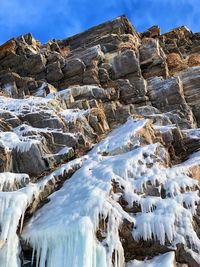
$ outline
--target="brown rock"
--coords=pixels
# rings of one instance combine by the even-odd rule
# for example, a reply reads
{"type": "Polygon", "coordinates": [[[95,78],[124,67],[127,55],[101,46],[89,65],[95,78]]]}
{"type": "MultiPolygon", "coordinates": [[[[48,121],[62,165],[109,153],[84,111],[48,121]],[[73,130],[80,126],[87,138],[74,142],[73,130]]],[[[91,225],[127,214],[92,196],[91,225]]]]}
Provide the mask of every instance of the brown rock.
{"type": "Polygon", "coordinates": [[[123,34],[131,34],[136,36],[139,38],[138,34],[134,28],[125,16],[121,16],[114,19],[94,27],[84,32],[71,37],[63,40],[59,42],[60,47],[61,46],[70,46],[71,51],[80,47],[89,47],[93,45],[96,40],[100,45],[101,43],[102,49],[105,45],[107,49],[107,45],[104,37],[101,41],[101,37],[108,36],[112,33],[119,36],[123,34]]]}
{"type": "Polygon", "coordinates": [[[58,61],[52,63],[47,65],[47,81],[49,82],[53,82],[61,80],[63,77],[64,76],[61,69],[60,62],[58,61]]]}
{"type": "Polygon", "coordinates": [[[76,60],[76,58],[68,61],[66,61],[66,63],[63,69],[62,70],[64,74],[64,76],[65,78],[70,77],[77,76],[75,75],[80,75],[84,72],[85,68],[85,64],[81,60],[77,58],[76,60]]]}
{"type": "Polygon", "coordinates": [[[145,78],[149,78],[153,76],[161,76],[166,77],[168,74],[168,70],[166,62],[166,57],[162,49],[159,44],[159,42],[157,39],[149,38],[144,38],[141,45],[139,49],[140,57],[140,64],[142,72],[142,74],[145,78]]]}
{"type": "Polygon", "coordinates": [[[155,38],[159,36],[160,36],[160,27],[156,25],[153,26],[144,32],[142,34],[141,32],[142,38],[148,38],[146,37],[151,38],[155,38]]]}
{"type": "Polygon", "coordinates": [[[46,59],[45,58],[42,54],[36,54],[38,55],[34,55],[27,59],[24,63],[24,67],[25,71],[29,74],[37,74],[43,71],[44,70],[45,70],[46,59]]]}
{"type": "Polygon", "coordinates": [[[198,125],[200,125],[200,105],[199,101],[200,91],[200,67],[192,67],[180,73],[180,78],[183,84],[183,89],[185,97],[186,100],[189,106],[191,106],[192,109],[195,117],[197,121],[198,125]]]}
{"type": "Polygon", "coordinates": [[[140,69],[139,62],[134,51],[130,50],[125,50],[125,51],[116,56],[111,63],[112,65],[114,75],[114,79],[118,79],[122,77],[124,77],[128,74],[133,73],[137,76],[140,76],[141,72],[140,69]]]}
{"type": "Polygon", "coordinates": [[[182,70],[186,68],[187,68],[187,66],[185,62],[184,62],[179,54],[175,53],[171,53],[167,55],[167,62],[170,75],[174,75],[173,74],[182,70]]]}
{"type": "Polygon", "coordinates": [[[189,54],[188,61],[188,65],[189,67],[198,66],[200,65],[200,54],[191,54],[190,56],[189,54]]]}
{"type": "Polygon", "coordinates": [[[8,41],[0,46],[0,59],[7,55],[11,53],[16,53],[16,49],[17,49],[16,43],[14,39],[12,39],[8,41]]]}

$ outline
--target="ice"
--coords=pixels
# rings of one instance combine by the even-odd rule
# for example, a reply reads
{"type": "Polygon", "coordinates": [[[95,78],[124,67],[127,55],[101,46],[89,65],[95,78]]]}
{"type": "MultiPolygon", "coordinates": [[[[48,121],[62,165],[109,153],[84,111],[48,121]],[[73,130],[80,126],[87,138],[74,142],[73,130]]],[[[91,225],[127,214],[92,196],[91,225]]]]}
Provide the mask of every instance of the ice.
{"type": "Polygon", "coordinates": [[[16,150],[21,152],[25,152],[29,150],[30,150],[31,146],[35,144],[40,144],[40,141],[38,140],[31,139],[27,136],[28,137],[23,137],[19,138],[19,137],[16,133],[12,132],[0,132],[0,144],[2,144],[8,151],[11,150],[16,149],[16,150]]]}
{"type": "Polygon", "coordinates": [[[154,125],[154,128],[158,131],[162,133],[164,133],[174,129],[176,129],[176,125],[174,124],[170,125],[163,125],[165,126],[161,125],[154,125]]]}
{"type": "Polygon", "coordinates": [[[174,252],[169,252],[162,255],[155,257],[151,260],[147,260],[143,261],[134,260],[130,262],[125,266],[128,267],[175,267],[175,256],[174,252]]]}
{"type": "Polygon", "coordinates": [[[40,97],[44,96],[45,94],[45,88],[46,84],[44,83],[43,82],[41,86],[40,86],[35,94],[35,96],[40,97]]]}
{"type": "Polygon", "coordinates": [[[9,267],[19,267],[20,265],[19,257],[20,249],[19,239],[17,234],[17,230],[20,223],[20,233],[22,228],[23,222],[24,214],[34,194],[36,189],[34,185],[32,187],[31,184],[28,188],[24,188],[17,191],[11,192],[0,192],[0,215],[1,213],[0,220],[1,229],[0,240],[0,266],[9,267]]]}
{"type": "Polygon", "coordinates": [[[0,191],[13,191],[22,187],[29,183],[30,180],[29,175],[20,173],[2,172],[4,173],[0,173],[0,191]]]}
{"type": "Polygon", "coordinates": [[[177,166],[180,170],[181,168],[186,170],[190,168],[188,167],[193,167],[191,166],[200,164],[200,151],[196,151],[198,152],[195,152],[189,156],[188,160],[187,160],[179,165],[177,166]]]}
{"type": "MultiPolygon", "coordinates": [[[[169,168],[166,167],[166,149],[159,143],[146,145],[142,143],[138,134],[142,128],[146,126],[149,120],[134,120],[130,118],[126,123],[114,131],[106,138],[92,149],[87,156],[74,160],[60,167],[34,184],[30,183],[14,192],[0,192],[0,223],[3,227],[1,234],[0,266],[9,267],[20,267],[19,256],[20,249],[17,228],[22,225],[24,214],[28,206],[36,199],[49,183],[54,183],[71,170],[77,170],[70,179],[66,181],[61,189],[50,195],[49,202],[37,211],[24,228],[21,234],[21,238],[33,247],[33,257],[36,257],[37,267],[125,267],[124,253],[119,234],[119,227],[125,219],[134,224],[132,234],[135,240],[158,240],[163,246],[170,241],[170,247],[175,249],[178,243],[182,243],[187,251],[197,258],[200,251],[200,241],[194,229],[193,217],[196,213],[196,209],[199,202],[198,181],[189,177],[185,166],[192,164],[199,154],[193,155],[189,162],[169,168]],[[122,198],[127,201],[129,207],[133,207],[133,203],[137,203],[141,211],[134,213],[127,213],[118,202],[122,198]],[[101,233],[102,238],[98,238],[97,231],[101,233]],[[13,260],[8,262],[9,257],[13,260]],[[115,185],[118,190],[114,190],[115,185]],[[165,193],[164,197],[161,192],[165,193]]],[[[19,139],[31,129],[27,125],[22,131],[18,128],[9,136],[2,136],[1,140],[8,149],[18,146],[17,143],[26,141],[19,139]]],[[[149,261],[141,262],[133,261],[129,267],[136,266],[132,264],[159,264],[163,261],[170,265],[172,256],[166,254],[149,261]]],[[[67,121],[78,113],[66,111],[67,121]]],[[[65,148],[58,153],[66,153],[68,148],[65,148]]],[[[9,174],[11,182],[16,178],[9,174]]],[[[6,177],[2,176],[2,185],[6,177]]],[[[22,180],[22,175],[17,178],[22,180]]]]}
{"type": "Polygon", "coordinates": [[[190,138],[199,140],[200,138],[200,128],[194,128],[196,129],[183,130],[183,133],[189,136],[190,138]]]}
{"type": "Polygon", "coordinates": [[[46,112],[50,112],[50,105],[48,106],[49,99],[38,97],[30,97],[23,99],[15,99],[1,96],[0,99],[0,104],[1,110],[5,110],[7,111],[14,112],[15,114],[15,115],[32,112],[37,112],[37,111],[42,109],[48,111],[46,112]]]}
{"type": "Polygon", "coordinates": [[[86,110],[88,111],[76,109],[67,109],[65,110],[60,113],[62,117],[63,116],[65,120],[65,121],[69,123],[70,122],[76,122],[77,119],[85,119],[86,114],[90,111],[86,110]]]}
{"type": "Polygon", "coordinates": [[[144,127],[148,120],[135,120],[131,118],[125,123],[125,124],[120,127],[116,129],[104,140],[97,145],[92,151],[93,154],[102,154],[105,152],[110,155],[113,155],[128,151],[129,150],[133,149],[134,145],[136,147],[140,145],[139,138],[137,139],[136,137],[137,131],[144,127]]]}
{"type": "Polygon", "coordinates": [[[26,210],[33,200],[37,198],[44,189],[47,183],[53,179],[57,179],[66,172],[70,171],[71,169],[80,167],[86,159],[88,157],[82,157],[65,164],[58,169],[53,172],[49,175],[42,178],[38,183],[34,184],[29,182],[29,176],[26,174],[4,173],[0,173],[0,188],[1,190],[5,189],[10,191],[13,190],[13,192],[0,192],[0,223],[1,227],[0,242],[0,266],[5,267],[21,267],[21,263],[19,259],[20,249],[19,237],[17,233],[18,229],[20,234],[22,229],[24,216],[26,210]]]}
{"type": "MultiPolygon", "coordinates": [[[[102,142],[99,149],[96,147],[89,153],[89,157],[83,165],[59,191],[51,195],[49,203],[39,210],[26,227],[23,232],[23,238],[30,243],[37,255],[38,267],[45,267],[45,261],[47,261],[47,265],[53,267],[55,263],[55,259],[60,259],[56,263],[58,267],[78,266],[93,267],[112,267],[112,255],[115,251],[116,259],[114,267],[124,266],[123,250],[118,233],[118,227],[124,218],[134,223],[133,237],[137,240],[141,238],[145,240],[149,240],[153,238],[159,240],[164,245],[167,239],[174,248],[180,240],[187,247],[187,241],[190,235],[190,243],[196,250],[200,251],[200,243],[193,228],[193,215],[196,210],[196,205],[200,198],[196,192],[194,197],[187,192],[183,193],[179,188],[186,187],[187,182],[186,175],[181,173],[177,177],[176,169],[167,169],[160,165],[160,161],[154,163],[152,170],[147,172],[146,164],[152,163],[150,155],[156,155],[156,151],[160,148],[162,156],[162,147],[158,144],[153,144],[114,156],[94,157],[96,151],[101,151],[102,142]],[[136,201],[141,207],[141,213],[131,216],[125,212],[117,202],[121,194],[112,192],[112,186],[113,180],[124,189],[124,197],[128,196],[129,202],[136,201]],[[144,192],[149,180],[153,184],[160,183],[164,187],[169,188],[174,181],[175,175],[178,181],[183,179],[180,184],[177,184],[177,190],[171,189],[169,197],[162,199],[161,197],[145,196],[144,192]],[[98,241],[95,234],[101,222],[100,215],[102,216],[104,222],[107,217],[107,224],[105,232],[105,239],[101,242],[98,241]],[[97,261],[97,253],[104,262],[97,261]],[[143,168],[138,164],[138,160],[143,161],[143,168]],[[143,182],[139,187],[137,182],[140,178],[143,182]],[[82,223],[88,226],[86,230],[82,223]],[[86,243],[89,237],[91,242],[86,243]],[[141,191],[142,194],[135,194],[141,191]],[[76,257],[78,252],[80,256],[76,257]],[[145,171],[144,175],[140,174],[145,171]]],[[[193,186],[191,182],[188,176],[189,184],[193,186]]]]}

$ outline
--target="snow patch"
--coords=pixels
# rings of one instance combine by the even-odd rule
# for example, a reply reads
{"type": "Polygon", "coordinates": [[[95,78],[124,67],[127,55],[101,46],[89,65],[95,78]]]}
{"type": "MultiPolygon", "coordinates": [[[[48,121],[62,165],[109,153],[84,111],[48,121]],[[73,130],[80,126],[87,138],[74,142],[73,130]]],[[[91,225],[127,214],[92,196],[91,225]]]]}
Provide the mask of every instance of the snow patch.
{"type": "Polygon", "coordinates": [[[174,252],[169,252],[162,255],[155,257],[151,260],[147,260],[143,261],[134,260],[128,263],[127,263],[126,267],[175,267],[175,256],[174,252]]]}

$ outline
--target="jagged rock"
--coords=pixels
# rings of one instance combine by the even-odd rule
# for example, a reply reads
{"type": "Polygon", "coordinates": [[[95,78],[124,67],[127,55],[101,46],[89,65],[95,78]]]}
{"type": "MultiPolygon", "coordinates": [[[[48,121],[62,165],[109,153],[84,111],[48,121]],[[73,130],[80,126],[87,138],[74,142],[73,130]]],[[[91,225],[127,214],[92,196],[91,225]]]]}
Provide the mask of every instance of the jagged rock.
{"type": "Polygon", "coordinates": [[[104,54],[101,49],[100,45],[98,45],[85,49],[80,49],[76,51],[72,51],[74,52],[67,58],[72,59],[76,59],[77,57],[84,63],[86,67],[89,66],[95,61],[99,62],[99,63],[103,61],[104,57],[104,54]]]}
{"type": "Polygon", "coordinates": [[[191,107],[193,111],[195,117],[197,121],[198,125],[200,125],[200,114],[199,109],[200,111],[199,98],[199,92],[200,88],[199,85],[200,77],[199,72],[200,68],[198,67],[194,67],[186,70],[181,73],[180,74],[180,78],[183,84],[183,88],[185,96],[185,98],[187,102],[191,107]]]}
{"type": "Polygon", "coordinates": [[[41,72],[46,69],[45,68],[46,60],[42,54],[37,54],[39,55],[34,55],[29,57],[24,63],[24,68],[27,73],[32,74],[37,74],[41,72]]]}
{"type": "Polygon", "coordinates": [[[49,82],[53,82],[61,80],[63,77],[64,76],[61,69],[60,62],[58,61],[52,63],[47,65],[47,81],[49,82]]]}
{"type": "Polygon", "coordinates": [[[83,74],[83,73],[85,69],[85,65],[82,60],[81,60],[77,58],[76,60],[76,58],[74,59],[68,60],[66,63],[65,67],[62,69],[65,77],[67,78],[68,77],[72,77],[74,76],[83,74]]]}
{"type": "Polygon", "coordinates": [[[87,99],[88,100],[95,99],[97,100],[102,99],[100,100],[105,101],[112,100],[114,97],[115,99],[116,92],[114,88],[110,88],[104,89],[100,87],[93,85],[95,86],[90,85],[87,85],[83,86],[74,86],[67,90],[69,91],[70,89],[70,94],[72,95],[75,100],[87,99]]]}
{"type": "Polygon", "coordinates": [[[99,72],[98,73],[99,79],[101,83],[105,83],[109,81],[110,79],[108,71],[104,68],[99,68],[99,72]]]}
{"type": "Polygon", "coordinates": [[[169,261],[171,266],[190,267],[199,266],[200,240],[200,207],[199,192],[200,170],[200,132],[197,127],[200,123],[199,72],[200,34],[192,32],[184,26],[161,35],[159,26],[154,26],[139,35],[126,17],[121,16],[77,35],[60,41],[52,40],[42,45],[29,34],[22,35],[0,46],[0,172],[0,223],[1,227],[0,244],[0,264],[4,267],[39,266],[62,267],[66,264],[75,267],[94,265],[94,267],[120,266],[138,264],[156,264],[161,258],[169,261]],[[35,259],[31,262],[32,246],[37,255],[38,265],[35,259]]]}
{"type": "Polygon", "coordinates": [[[65,61],[64,57],[58,52],[54,51],[50,53],[47,58],[47,63],[52,63],[58,61],[59,61],[62,67],[63,67],[65,62],[63,61],[65,61]]]}
{"type": "Polygon", "coordinates": [[[160,27],[155,25],[156,26],[153,26],[141,34],[142,36],[142,38],[155,38],[160,36],[160,27]]]}
{"type": "Polygon", "coordinates": [[[187,50],[190,46],[192,44],[191,40],[192,36],[192,32],[186,27],[184,26],[180,26],[182,27],[176,28],[160,36],[160,41],[161,45],[166,53],[176,53],[185,55],[185,49],[187,52],[187,50]]]}
{"type": "Polygon", "coordinates": [[[113,59],[111,62],[113,68],[114,78],[114,79],[118,79],[122,77],[124,77],[128,74],[133,73],[135,74],[133,75],[140,76],[141,72],[140,69],[139,62],[134,51],[130,50],[126,50],[117,56],[113,58],[113,59]]]}
{"type": "Polygon", "coordinates": [[[186,130],[182,131],[183,137],[183,142],[185,149],[187,152],[187,156],[198,150],[200,147],[200,143],[198,139],[199,134],[199,130],[197,129],[188,129],[190,130],[186,130]]]}
{"type": "Polygon", "coordinates": [[[155,76],[159,76],[166,77],[168,74],[168,70],[166,62],[166,57],[162,49],[159,44],[159,42],[157,39],[149,38],[144,38],[141,45],[139,49],[140,57],[140,64],[142,72],[142,74],[145,78],[149,78],[155,76]]]}
{"type": "Polygon", "coordinates": [[[0,119],[6,123],[7,125],[7,127],[12,128],[14,128],[20,125],[21,123],[20,119],[17,116],[11,112],[5,110],[1,110],[0,115],[0,119]]]}
{"type": "Polygon", "coordinates": [[[160,110],[165,112],[168,111],[179,108],[179,106],[186,103],[183,95],[181,86],[180,79],[176,78],[170,78],[165,80],[159,77],[154,77],[156,78],[149,79],[148,82],[148,94],[151,101],[153,105],[154,106],[160,110]]]}
{"type": "Polygon", "coordinates": [[[13,163],[12,169],[14,172],[23,173],[29,173],[30,176],[37,176],[39,175],[50,168],[48,162],[42,156],[42,152],[38,146],[34,146],[32,145],[28,151],[18,151],[16,150],[12,151],[12,165],[13,163]],[[33,167],[34,165],[34,169],[33,167]]]}
{"type": "Polygon", "coordinates": [[[80,46],[85,47],[90,47],[95,42],[100,43],[103,49],[107,50],[111,42],[110,37],[107,42],[106,42],[104,38],[102,40],[102,36],[109,36],[111,33],[117,35],[128,34],[132,34],[136,36],[136,37],[140,37],[134,28],[125,16],[122,16],[115,19],[92,28],[82,33],[61,41],[59,42],[60,46],[70,46],[70,49],[73,50],[79,48],[80,46]]]}
{"type": "Polygon", "coordinates": [[[19,68],[17,67],[24,63],[25,57],[22,57],[11,51],[10,51],[8,55],[2,59],[1,59],[0,63],[2,68],[7,69],[12,68],[10,69],[19,68]]]}
{"type": "Polygon", "coordinates": [[[180,55],[181,54],[175,53],[171,53],[167,55],[167,61],[169,72],[172,75],[176,73],[177,72],[179,72],[184,69],[188,67],[187,66],[184,62],[180,55]]]}
{"type": "Polygon", "coordinates": [[[124,79],[120,79],[116,81],[118,90],[119,90],[120,95],[120,99],[126,104],[138,104],[144,102],[148,100],[148,98],[146,95],[146,84],[143,78],[136,78],[132,79],[132,77],[128,77],[130,78],[126,80],[124,79]]]}
{"type": "Polygon", "coordinates": [[[165,80],[159,77],[160,78],[157,77],[150,79],[148,81],[148,94],[153,106],[154,106],[163,112],[166,112],[175,110],[179,111],[180,110],[183,114],[179,112],[179,115],[189,121],[187,122],[193,126],[194,124],[194,119],[190,109],[186,102],[184,97],[182,85],[180,79],[175,77],[169,78],[165,80]]]}
{"type": "Polygon", "coordinates": [[[0,59],[1,59],[6,56],[10,54],[11,53],[15,53],[17,48],[16,43],[14,39],[12,39],[8,41],[0,46],[0,59]]]}
{"type": "Polygon", "coordinates": [[[20,42],[24,42],[31,46],[39,47],[40,45],[39,41],[35,40],[32,35],[31,33],[27,33],[27,34],[22,35],[17,38],[16,37],[16,41],[20,42]]]}
{"type": "Polygon", "coordinates": [[[88,69],[84,72],[83,77],[83,84],[97,84],[97,85],[99,84],[98,73],[98,69],[94,68],[89,68],[91,69],[88,69]]]}
{"type": "Polygon", "coordinates": [[[55,129],[60,129],[64,128],[64,124],[60,119],[60,118],[56,116],[52,116],[47,112],[48,113],[42,112],[38,113],[31,113],[25,114],[20,117],[22,121],[25,121],[29,122],[30,125],[34,127],[43,128],[49,127],[55,129]]]}
{"type": "Polygon", "coordinates": [[[194,54],[190,54],[188,58],[188,65],[189,67],[198,66],[200,65],[200,55],[196,53],[194,54]]]}

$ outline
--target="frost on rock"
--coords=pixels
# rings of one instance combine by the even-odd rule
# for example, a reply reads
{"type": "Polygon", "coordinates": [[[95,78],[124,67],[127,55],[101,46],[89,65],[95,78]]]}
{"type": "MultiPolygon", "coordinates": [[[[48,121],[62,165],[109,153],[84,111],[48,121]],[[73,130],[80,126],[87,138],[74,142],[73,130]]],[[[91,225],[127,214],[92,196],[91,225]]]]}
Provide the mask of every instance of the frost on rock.
{"type": "Polygon", "coordinates": [[[88,267],[121,267],[125,265],[124,253],[119,233],[120,226],[125,219],[134,224],[132,232],[134,240],[158,240],[160,244],[168,246],[173,251],[178,243],[182,243],[187,251],[191,253],[197,261],[200,250],[200,241],[193,227],[193,216],[196,212],[196,207],[199,202],[198,187],[198,181],[190,178],[184,170],[176,167],[167,168],[167,155],[163,146],[158,143],[146,145],[141,143],[139,147],[126,146],[132,139],[137,130],[146,122],[130,120],[111,134],[88,154],[88,158],[80,169],[72,176],[70,180],[66,181],[61,189],[50,196],[50,202],[37,211],[23,231],[22,236],[33,248],[33,258],[36,254],[37,266],[42,267],[68,267],[72,266],[77,267],[83,266],[88,267]],[[130,208],[136,202],[142,211],[135,213],[127,213],[119,203],[121,198],[125,199],[130,208]],[[114,149],[122,153],[112,155],[108,155],[114,149]],[[100,151],[107,152],[98,157],[100,151]],[[125,143],[126,151],[121,149],[125,143]],[[152,194],[152,189],[156,190],[156,194],[152,194]],[[165,196],[161,196],[161,192],[165,191],[165,196]],[[120,138],[120,142],[113,141],[120,138]],[[116,185],[119,190],[115,190],[116,185]]]}

